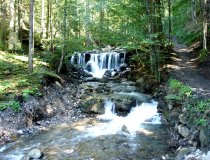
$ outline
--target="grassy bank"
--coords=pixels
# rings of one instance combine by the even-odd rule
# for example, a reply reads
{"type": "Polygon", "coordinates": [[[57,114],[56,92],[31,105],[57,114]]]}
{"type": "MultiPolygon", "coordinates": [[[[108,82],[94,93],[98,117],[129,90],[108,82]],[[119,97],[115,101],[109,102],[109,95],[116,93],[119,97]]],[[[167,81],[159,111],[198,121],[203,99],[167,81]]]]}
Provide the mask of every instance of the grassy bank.
{"type": "Polygon", "coordinates": [[[0,111],[4,110],[9,107],[15,110],[15,111],[19,111],[21,106],[20,103],[22,100],[26,99],[32,94],[40,95],[41,94],[40,89],[42,85],[43,80],[46,75],[54,76],[56,77],[57,75],[51,71],[49,69],[48,64],[44,62],[37,58],[34,58],[34,71],[32,74],[28,74],[27,68],[28,66],[28,57],[24,55],[17,54],[0,51],[0,111]]]}

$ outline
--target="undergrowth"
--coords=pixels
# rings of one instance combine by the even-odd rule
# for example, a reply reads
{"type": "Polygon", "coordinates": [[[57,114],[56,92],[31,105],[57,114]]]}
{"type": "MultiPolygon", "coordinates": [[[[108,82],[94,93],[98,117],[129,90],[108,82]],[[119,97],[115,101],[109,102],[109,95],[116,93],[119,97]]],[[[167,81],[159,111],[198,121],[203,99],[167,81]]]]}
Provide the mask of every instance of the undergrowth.
{"type": "Polygon", "coordinates": [[[14,100],[17,95],[21,95],[24,100],[26,100],[31,95],[41,95],[40,89],[42,85],[43,76],[48,75],[55,77],[58,76],[50,70],[47,63],[43,62],[37,58],[34,58],[34,71],[32,74],[28,74],[27,65],[28,60],[27,56],[22,55],[18,54],[13,54],[6,52],[4,52],[0,51],[0,111],[4,110],[8,108],[12,108],[13,110],[18,111],[20,110],[20,102],[14,100]]]}
{"type": "Polygon", "coordinates": [[[188,86],[175,79],[169,79],[168,84],[168,93],[166,97],[165,95],[165,99],[168,101],[176,102],[180,103],[182,107],[186,109],[186,113],[185,114],[187,118],[189,123],[193,125],[198,126],[207,127],[210,121],[209,117],[210,107],[210,99],[200,99],[193,95],[193,93],[192,89],[188,86]]]}

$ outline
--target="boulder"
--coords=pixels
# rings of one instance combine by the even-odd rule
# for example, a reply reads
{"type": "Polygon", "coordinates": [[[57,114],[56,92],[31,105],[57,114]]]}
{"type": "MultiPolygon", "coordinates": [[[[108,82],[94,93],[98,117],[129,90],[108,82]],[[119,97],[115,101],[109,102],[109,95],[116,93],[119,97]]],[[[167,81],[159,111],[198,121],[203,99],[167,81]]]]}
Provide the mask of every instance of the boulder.
{"type": "Polygon", "coordinates": [[[79,106],[84,113],[93,114],[104,114],[105,112],[104,103],[104,99],[99,97],[86,97],[86,98],[82,100],[82,101],[79,105],[79,106]]]}
{"type": "Polygon", "coordinates": [[[179,117],[179,121],[183,124],[187,124],[187,119],[185,114],[181,114],[179,117]]]}
{"type": "Polygon", "coordinates": [[[178,126],[178,133],[181,135],[186,138],[187,137],[190,135],[190,130],[184,125],[182,124],[178,126]]]}
{"type": "Polygon", "coordinates": [[[124,63],[120,65],[119,70],[121,72],[125,71],[127,68],[127,64],[124,63]]]}
{"type": "Polygon", "coordinates": [[[199,134],[199,139],[201,144],[201,148],[208,147],[210,146],[210,129],[207,127],[202,127],[199,134]]]}
{"type": "Polygon", "coordinates": [[[42,152],[38,149],[33,149],[28,153],[27,157],[28,155],[29,159],[40,159],[42,155],[42,152]]]}
{"type": "Polygon", "coordinates": [[[112,77],[112,71],[110,70],[106,70],[104,74],[104,77],[112,77]]]}
{"type": "Polygon", "coordinates": [[[137,100],[135,98],[131,97],[121,97],[118,99],[114,99],[115,107],[115,111],[118,115],[125,116],[129,113],[130,113],[131,109],[134,107],[136,107],[136,102],[137,100]]]}
{"type": "Polygon", "coordinates": [[[194,147],[186,147],[188,148],[185,147],[181,149],[178,151],[176,158],[175,156],[175,160],[181,160],[185,159],[185,156],[191,153],[196,151],[196,148],[194,147]]]}

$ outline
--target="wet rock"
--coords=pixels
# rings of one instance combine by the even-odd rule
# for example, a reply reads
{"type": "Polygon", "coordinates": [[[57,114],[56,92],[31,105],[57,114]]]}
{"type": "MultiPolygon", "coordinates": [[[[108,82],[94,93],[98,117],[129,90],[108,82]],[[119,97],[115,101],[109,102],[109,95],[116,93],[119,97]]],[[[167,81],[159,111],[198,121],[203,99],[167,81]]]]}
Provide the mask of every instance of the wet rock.
{"type": "Polygon", "coordinates": [[[190,130],[185,126],[181,124],[181,125],[178,126],[178,133],[182,135],[182,136],[186,138],[187,137],[190,135],[190,130]]]}
{"type": "Polygon", "coordinates": [[[127,67],[127,64],[124,63],[120,65],[119,70],[121,72],[125,71],[127,67]]]}
{"type": "Polygon", "coordinates": [[[122,130],[123,133],[130,134],[130,133],[126,125],[123,125],[121,130],[122,130]]]}
{"type": "Polygon", "coordinates": [[[201,144],[201,148],[207,147],[210,146],[210,130],[207,126],[207,128],[202,127],[200,131],[199,138],[199,140],[201,144]]]}
{"type": "Polygon", "coordinates": [[[130,114],[131,109],[134,107],[136,107],[136,104],[137,100],[135,98],[131,97],[119,97],[119,99],[116,98],[116,96],[114,100],[115,106],[115,112],[119,115],[126,116],[129,112],[130,114]]]}
{"type": "Polygon", "coordinates": [[[104,100],[105,99],[98,97],[85,97],[87,98],[83,100],[79,105],[79,106],[84,113],[93,114],[91,113],[96,114],[103,114],[105,113],[104,102],[103,104],[104,100]]]}
{"type": "Polygon", "coordinates": [[[104,77],[112,77],[112,71],[110,70],[106,70],[104,74],[104,77]]]}
{"type": "Polygon", "coordinates": [[[42,152],[38,149],[33,149],[28,153],[27,157],[28,155],[29,159],[40,159],[42,155],[42,152]]]}
{"type": "Polygon", "coordinates": [[[185,156],[191,153],[191,152],[195,152],[196,150],[196,148],[194,147],[191,147],[187,148],[183,148],[179,150],[176,157],[175,156],[175,160],[183,160],[185,156]]]}

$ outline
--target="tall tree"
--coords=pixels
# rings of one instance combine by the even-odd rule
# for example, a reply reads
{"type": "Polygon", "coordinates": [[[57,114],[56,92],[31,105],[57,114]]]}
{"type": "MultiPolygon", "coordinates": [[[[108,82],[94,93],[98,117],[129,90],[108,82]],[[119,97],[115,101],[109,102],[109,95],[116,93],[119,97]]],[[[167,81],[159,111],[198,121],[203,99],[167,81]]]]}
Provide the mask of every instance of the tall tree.
{"type": "Polygon", "coordinates": [[[45,32],[45,0],[42,0],[42,8],[41,6],[42,10],[41,14],[42,12],[41,17],[41,22],[42,32],[41,33],[42,39],[44,39],[46,35],[45,32]]]}
{"type": "Polygon", "coordinates": [[[10,0],[9,9],[10,7],[10,17],[9,32],[9,40],[8,49],[10,50],[14,50],[16,49],[17,41],[17,37],[15,25],[15,17],[16,19],[15,14],[15,0],[10,0]]]}
{"type": "Polygon", "coordinates": [[[172,30],[171,23],[171,0],[168,0],[168,15],[169,13],[168,18],[169,18],[168,27],[169,28],[168,31],[169,42],[171,45],[172,41],[172,37],[171,34],[172,30]]]}
{"type": "Polygon", "coordinates": [[[68,5],[67,0],[65,0],[64,5],[64,9],[63,22],[62,33],[63,31],[62,36],[63,41],[62,44],[63,42],[62,53],[59,66],[57,71],[59,74],[63,65],[63,61],[66,53],[66,44],[67,32],[66,34],[67,26],[67,21],[66,23],[67,17],[67,3],[68,5]]]}
{"type": "Polygon", "coordinates": [[[30,0],[30,15],[29,19],[30,23],[29,36],[29,52],[28,65],[28,69],[29,73],[32,73],[33,71],[33,62],[34,46],[34,1],[36,0],[30,0]]]}
{"type": "Polygon", "coordinates": [[[207,31],[208,27],[208,23],[207,22],[208,16],[207,12],[208,14],[207,9],[207,0],[204,0],[203,3],[203,49],[205,49],[206,51],[207,47],[207,32],[208,30],[207,31]]]}

